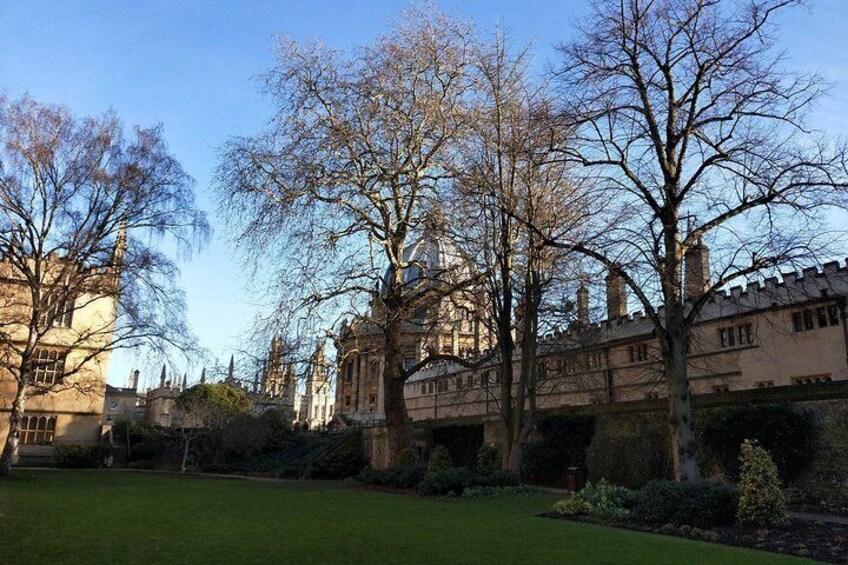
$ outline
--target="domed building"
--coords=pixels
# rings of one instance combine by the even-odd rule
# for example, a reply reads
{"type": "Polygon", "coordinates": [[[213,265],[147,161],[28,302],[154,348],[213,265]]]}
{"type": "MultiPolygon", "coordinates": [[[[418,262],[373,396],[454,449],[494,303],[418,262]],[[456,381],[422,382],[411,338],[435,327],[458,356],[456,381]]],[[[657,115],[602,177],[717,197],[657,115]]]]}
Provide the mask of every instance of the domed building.
{"type": "MultiPolygon", "coordinates": [[[[453,288],[472,277],[471,263],[450,240],[435,235],[435,230],[425,228],[423,235],[405,248],[403,258],[406,265],[402,278],[410,293],[431,289],[437,297],[416,308],[404,323],[401,341],[405,368],[410,368],[431,354],[437,353],[468,357],[476,355],[491,343],[489,333],[482,321],[483,309],[479,296],[470,291],[459,299],[454,292],[450,297],[438,298],[439,287],[453,288]]],[[[349,323],[344,322],[336,346],[338,353],[338,377],[336,387],[336,420],[348,425],[379,424],[384,420],[383,361],[384,334],[380,323],[385,319],[382,301],[374,299],[367,316],[349,323]]],[[[382,282],[383,289],[389,276],[388,268],[382,282]]]]}

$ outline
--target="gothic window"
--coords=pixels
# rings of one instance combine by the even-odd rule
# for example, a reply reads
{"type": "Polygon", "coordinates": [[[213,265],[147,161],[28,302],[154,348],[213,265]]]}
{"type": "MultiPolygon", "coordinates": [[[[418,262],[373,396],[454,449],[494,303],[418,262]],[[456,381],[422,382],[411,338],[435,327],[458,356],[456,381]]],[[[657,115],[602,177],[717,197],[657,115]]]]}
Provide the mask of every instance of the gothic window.
{"type": "Polygon", "coordinates": [[[52,445],[54,437],[56,424],[56,416],[24,416],[21,421],[21,428],[20,443],[23,445],[52,445]]]}
{"type": "Polygon", "coordinates": [[[839,324],[839,308],[835,305],[831,305],[827,307],[828,319],[830,326],[835,326],[839,324]]]}
{"type": "Polygon", "coordinates": [[[57,327],[71,327],[73,316],[74,300],[64,296],[65,300],[55,294],[49,294],[46,298],[42,315],[42,324],[46,324],[48,320],[52,320],[52,326],[57,327]]]}
{"type": "Polygon", "coordinates": [[[61,377],[64,371],[65,355],[55,350],[41,349],[36,349],[34,353],[34,358],[32,363],[33,381],[34,383],[47,385],[56,383],[61,377]]]}

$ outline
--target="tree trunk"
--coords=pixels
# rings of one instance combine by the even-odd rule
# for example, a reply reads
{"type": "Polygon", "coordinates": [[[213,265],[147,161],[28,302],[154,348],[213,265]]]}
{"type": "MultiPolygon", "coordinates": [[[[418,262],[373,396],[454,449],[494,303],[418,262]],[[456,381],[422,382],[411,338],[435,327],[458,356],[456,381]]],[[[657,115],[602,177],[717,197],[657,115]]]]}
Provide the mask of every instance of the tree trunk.
{"type": "Polygon", "coordinates": [[[181,473],[185,473],[187,466],[187,460],[189,452],[190,440],[186,438],[184,441],[184,447],[181,464],[181,473]]]}
{"type": "Polygon", "coordinates": [[[0,460],[0,476],[7,476],[11,474],[13,462],[16,456],[19,442],[21,422],[25,408],[26,400],[25,387],[18,383],[15,397],[12,404],[9,420],[9,430],[0,460]]]}
{"type": "Polygon", "coordinates": [[[388,321],[385,328],[384,363],[383,377],[384,393],[384,410],[388,436],[388,459],[391,465],[395,463],[403,450],[411,446],[412,442],[412,435],[405,403],[404,392],[404,381],[401,368],[402,362],[400,344],[401,327],[396,318],[388,321]]]}
{"type": "Polygon", "coordinates": [[[691,394],[688,375],[688,333],[683,316],[682,308],[669,312],[666,329],[668,335],[664,349],[664,369],[669,395],[669,422],[672,445],[675,479],[679,481],[690,482],[701,480],[698,447],[695,437],[693,413],[691,402],[691,394]]]}

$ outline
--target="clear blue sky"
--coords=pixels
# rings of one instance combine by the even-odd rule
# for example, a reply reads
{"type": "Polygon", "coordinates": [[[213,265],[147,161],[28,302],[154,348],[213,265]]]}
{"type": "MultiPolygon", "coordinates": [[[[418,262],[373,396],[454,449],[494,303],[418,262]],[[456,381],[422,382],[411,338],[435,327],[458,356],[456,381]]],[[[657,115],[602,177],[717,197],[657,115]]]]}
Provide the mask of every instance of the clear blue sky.
{"type": "MultiPolygon", "coordinates": [[[[283,33],[298,39],[316,37],[337,48],[370,42],[407,4],[399,0],[238,2],[170,0],[137,2],[29,1],[3,1],[0,5],[0,88],[13,98],[27,92],[40,101],[67,104],[76,114],[97,114],[113,107],[127,125],[163,123],[170,148],[197,182],[200,206],[210,212],[216,236],[203,253],[182,266],[182,285],[187,293],[190,321],[202,344],[225,362],[257,310],[216,217],[209,183],[219,147],[230,135],[254,133],[268,116],[268,103],[258,95],[252,78],[270,66],[273,35],[283,33]]],[[[809,9],[796,10],[782,19],[782,36],[792,69],[821,71],[834,85],[831,98],[818,107],[813,124],[835,135],[848,135],[848,0],[813,0],[809,9]]],[[[570,37],[573,24],[587,8],[588,0],[456,1],[437,2],[443,9],[471,18],[484,30],[501,22],[518,42],[534,42],[539,70],[555,56],[553,45],[570,37]]],[[[121,354],[113,361],[109,382],[122,385],[130,369],[144,362],[121,354]]],[[[156,377],[147,370],[147,384],[156,377]]]]}

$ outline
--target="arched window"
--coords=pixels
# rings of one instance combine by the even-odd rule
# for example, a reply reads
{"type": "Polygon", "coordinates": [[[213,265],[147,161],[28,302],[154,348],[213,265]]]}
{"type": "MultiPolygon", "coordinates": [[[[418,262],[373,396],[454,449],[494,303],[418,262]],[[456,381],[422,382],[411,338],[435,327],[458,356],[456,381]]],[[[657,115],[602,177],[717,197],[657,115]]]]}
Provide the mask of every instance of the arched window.
{"type": "Polygon", "coordinates": [[[20,445],[52,445],[55,436],[56,420],[56,416],[43,416],[39,417],[35,416],[23,416],[21,422],[20,445]]]}

